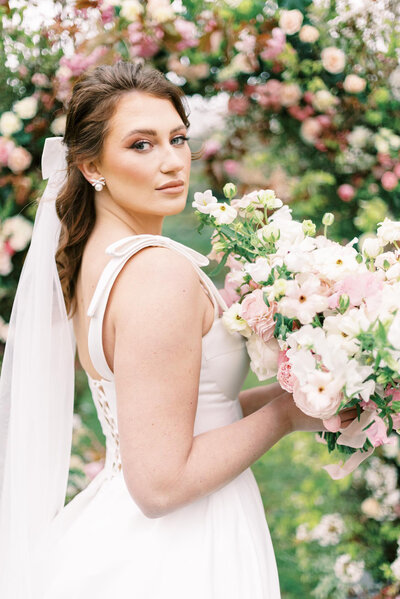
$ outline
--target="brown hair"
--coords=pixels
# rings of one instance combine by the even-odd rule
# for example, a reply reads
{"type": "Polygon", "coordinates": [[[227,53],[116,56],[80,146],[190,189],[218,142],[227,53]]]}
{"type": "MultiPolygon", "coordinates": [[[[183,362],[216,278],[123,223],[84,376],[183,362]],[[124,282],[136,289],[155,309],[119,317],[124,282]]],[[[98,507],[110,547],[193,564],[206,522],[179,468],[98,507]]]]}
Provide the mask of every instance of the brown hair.
{"type": "Polygon", "coordinates": [[[61,230],[59,244],[56,254],[56,262],[68,315],[72,317],[76,309],[75,288],[84,248],[95,223],[94,189],[77,167],[82,161],[97,159],[101,154],[108,129],[109,122],[114,113],[118,101],[124,93],[135,90],[168,100],[173,104],[185,125],[189,126],[188,115],[182,90],[170,82],[157,70],[137,64],[120,61],[113,65],[102,65],[82,75],[75,84],[67,113],[64,141],[67,147],[67,180],[56,201],[56,210],[61,223],[61,230]]]}

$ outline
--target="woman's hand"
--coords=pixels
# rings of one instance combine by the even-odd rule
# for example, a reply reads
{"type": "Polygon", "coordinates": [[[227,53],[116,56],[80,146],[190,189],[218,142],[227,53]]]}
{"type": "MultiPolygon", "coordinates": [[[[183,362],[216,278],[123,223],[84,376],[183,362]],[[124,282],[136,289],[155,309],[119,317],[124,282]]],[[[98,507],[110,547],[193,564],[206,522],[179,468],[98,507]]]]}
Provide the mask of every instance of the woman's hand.
{"type": "MultiPolygon", "coordinates": [[[[297,431],[320,432],[328,432],[328,430],[321,419],[315,418],[305,414],[295,405],[293,398],[287,403],[288,416],[291,432],[297,431]]],[[[356,417],[357,419],[357,410],[354,406],[353,408],[346,408],[340,411],[339,414],[341,421],[340,428],[347,428],[356,417]]]]}

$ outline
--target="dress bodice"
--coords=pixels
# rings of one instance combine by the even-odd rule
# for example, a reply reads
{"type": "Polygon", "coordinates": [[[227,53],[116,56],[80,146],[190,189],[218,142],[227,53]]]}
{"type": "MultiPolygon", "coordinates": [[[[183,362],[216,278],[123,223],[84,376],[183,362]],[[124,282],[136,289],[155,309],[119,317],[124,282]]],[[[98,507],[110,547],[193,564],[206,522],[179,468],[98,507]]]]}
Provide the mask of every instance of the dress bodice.
{"type": "Polygon", "coordinates": [[[86,373],[101,426],[106,439],[106,460],[105,467],[111,477],[121,471],[116,396],[114,376],[105,359],[102,342],[102,329],[105,310],[110,292],[113,284],[127,260],[142,248],[153,245],[168,247],[184,255],[191,261],[214,304],[214,320],[210,329],[202,339],[202,353],[197,410],[194,425],[194,435],[234,422],[243,416],[238,396],[249,368],[249,361],[243,337],[238,333],[233,334],[227,331],[218,315],[218,305],[226,310],[226,304],[213,283],[200,267],[208,264],[208,259],[194,250],[164,236],[152,235],[139,235],[124,238],[107,247],[106,252],[111,258],[101,275],[88,310],[90,319],[89,336],[89,352],[93,365],[102,378],[97,380],[86,373]]]}

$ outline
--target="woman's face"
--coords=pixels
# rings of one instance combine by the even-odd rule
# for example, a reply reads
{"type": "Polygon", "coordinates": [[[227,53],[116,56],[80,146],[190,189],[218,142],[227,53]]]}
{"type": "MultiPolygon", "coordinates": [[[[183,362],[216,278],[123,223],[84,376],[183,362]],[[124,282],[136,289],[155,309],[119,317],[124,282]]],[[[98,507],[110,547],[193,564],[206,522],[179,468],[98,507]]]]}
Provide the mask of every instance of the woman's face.
{"type": "Polygon", "coordinates": [[[107,193],[118,207],[132,216],[136,214],[142,218],[171,215],[182,211],[185,206],[188,190],[191,161],[191,152],[186,139],[187,129],[172,103],[168,100],[158,98],[142,92],[132,91],[123,95],[119,101],[110,123],[98,169],[106,181],[106,186],[100,194],[107,193]]]}

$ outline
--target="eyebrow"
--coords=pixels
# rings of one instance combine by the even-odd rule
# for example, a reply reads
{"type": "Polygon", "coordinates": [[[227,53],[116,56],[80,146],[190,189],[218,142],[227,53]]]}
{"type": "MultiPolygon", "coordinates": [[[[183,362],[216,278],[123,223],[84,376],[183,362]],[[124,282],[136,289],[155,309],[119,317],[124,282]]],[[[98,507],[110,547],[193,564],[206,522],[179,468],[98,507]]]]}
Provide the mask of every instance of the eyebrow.
{"type": "MultiPolygon", "coordinates": [[[[124,141],[132,135],[140,133],[139,134],[155,136],[157,135],[157,131],[150,129],[136,129],[131,131],[125,136],[124,137],[122,141],[124,141]]],[[[183,124],[179,125],[170,131],[170,135],[182,129],[187,129],[186,125],[183,124]]]]}

